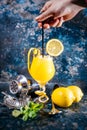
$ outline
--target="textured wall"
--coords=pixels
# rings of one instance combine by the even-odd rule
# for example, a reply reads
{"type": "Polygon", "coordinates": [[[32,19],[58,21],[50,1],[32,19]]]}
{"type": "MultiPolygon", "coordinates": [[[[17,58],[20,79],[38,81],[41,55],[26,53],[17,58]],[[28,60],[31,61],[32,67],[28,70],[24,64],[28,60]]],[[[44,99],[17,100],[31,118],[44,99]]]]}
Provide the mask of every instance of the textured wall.
{"type": "MultiPolygon", "coordinates": [[[[21,73],[28,76],[27,69],[27,53],[30,47],[40,47],[41,45],[41,29],[38,28],[37,23],[34,18],[39,14],[39,11],[46,0],[45,1],[41,0],[0,0],[0,65],[1,81],[4,77],[4,79],[8,80],[13,77],[16,76],[21,73]]],[[[78,85],[82,85],[86,83],[87,81],[87,30],[87,11],[85,8],[85,10],[81,12],[72,20],[63,24],[63,26],[59,28],[53,28],[45,30],[45,44],[49,39],[53,38],[57,38],[59,39],[63,42],[65,50],[64,51],[60,57],[54,58],[54,60],[56,68],[56,74],[54,78],[52,79],[56,82],[59,82],[63,84],[73,84],[77,83],[78,85]]]]}

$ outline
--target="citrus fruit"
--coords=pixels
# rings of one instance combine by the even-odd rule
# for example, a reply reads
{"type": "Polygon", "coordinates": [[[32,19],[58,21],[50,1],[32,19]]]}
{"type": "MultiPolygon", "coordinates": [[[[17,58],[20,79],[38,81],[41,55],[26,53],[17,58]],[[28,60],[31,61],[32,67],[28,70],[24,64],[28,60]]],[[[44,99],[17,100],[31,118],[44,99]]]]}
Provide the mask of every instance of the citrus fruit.
{"type": "Polygon", "coordinates": [[[75,98],[74,102],[79,102],[82,98],[84,94],[83,93],[80,87],[76,86],[68,86],[68,88],[72,91],[74,96],[75,96],[75,98]]]}
{"type": "Polygon", "coordinates": [[[46,51],[49,55],[53,56],[57,56],[61,54],[63,52],[64,48],[63,44],[62,43],[62,42],[57,39],[52,39],[48,41],[46,45],[46,51]]]}
{"type": "Polygon", "coordinates": [[[73,101],[76,99],[75,98],[71,90],[65,87],[60,87],[58,88],[53,91],[51,96],[52,102],[58,106],[63,107],[70,107],[68,106],[72,105],[73,101]]]}

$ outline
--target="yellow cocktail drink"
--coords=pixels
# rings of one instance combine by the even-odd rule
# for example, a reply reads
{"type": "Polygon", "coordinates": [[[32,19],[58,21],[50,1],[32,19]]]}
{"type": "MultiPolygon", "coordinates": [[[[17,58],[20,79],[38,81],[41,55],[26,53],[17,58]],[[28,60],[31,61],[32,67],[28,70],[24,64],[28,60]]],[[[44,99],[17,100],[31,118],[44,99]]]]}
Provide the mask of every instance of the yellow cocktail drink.
{"type": "Polygon", "coordinates": [[[29,52],[28,53],[28,70],[32,78],[39,84],[40,88],[40,90],[34,92],[41,97],[39,97],[39,101],[43,103],[44,103],[48,101],[49,99],[47,95],[46,96],[45,88],[46,90],[45,86],[48,81],[52,79],[55,73],[55,69],[53,61],[53,58],[51,56],[47,55],[42,55],[39,49],[35,48],[30,48],[29,52]]]}
{"type": "Polygon", "coordinates": [[[47,55],[41,56],[43,55],[36,55],[38,56],[34,56],[30,67],[29,70],[30,75],[34,78],[33,79],[37,81],[40,85],[42,87],[50,80],[52,79],[55,73],[55,69],[52,57],[48,56],[50,55],[45,56],[47,55]]]}
{"type": "MultiPolygon", "coordinates": [[[[45,55],[44,50],[44,46],[42,41],[42,51],[41,53],[40,49],[36,48],[30,48],[30,50],[28,52],[28,70],[33,79],[39,84],[40,88],[40,90],[36,90],[35,93],[39,96],[38,100],[39,98],[39,102],[46,103],[49,99],[49,97],[47,95],[45,90],[46,90],[45,86],[47,82],[53,78],[55,74],[55,69],[53,61],[53,58],[51,57],[55,57],[58,56],[63,52],[64,48],[61,42],[57,39],[52,39],[48,41],[46,45],[46,53],[49,55],[45,55]]],[[[52,109],[50,113],[51,114],[55,114],[59,112],[59,110],[56,110],[56,109],[53,102],[52,103],[52,109]]],[[[43,28],[42,29],[43,31],[43,28]]],[[[43,40],[43,37],[42,38],[43,40]]]]}

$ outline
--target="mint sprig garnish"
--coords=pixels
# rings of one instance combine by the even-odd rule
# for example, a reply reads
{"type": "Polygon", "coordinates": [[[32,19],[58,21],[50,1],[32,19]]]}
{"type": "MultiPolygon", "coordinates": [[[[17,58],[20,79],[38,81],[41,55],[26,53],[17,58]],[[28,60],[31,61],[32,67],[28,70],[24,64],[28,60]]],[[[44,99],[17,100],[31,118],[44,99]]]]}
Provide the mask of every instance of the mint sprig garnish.
{"type": "Polygon", "coordinates": [[[32,118],[32,119],[36,117],[39,111],[43,108],[43,104],[41,103],[36,103],[32,101],[28,101],[30,102],[25,106],[20,108],[20,110],[14,110],[13,109],[12,114],[14,117],[18,117],[21,116],[24,121],[26,121],[30,118],[32,118]]]}

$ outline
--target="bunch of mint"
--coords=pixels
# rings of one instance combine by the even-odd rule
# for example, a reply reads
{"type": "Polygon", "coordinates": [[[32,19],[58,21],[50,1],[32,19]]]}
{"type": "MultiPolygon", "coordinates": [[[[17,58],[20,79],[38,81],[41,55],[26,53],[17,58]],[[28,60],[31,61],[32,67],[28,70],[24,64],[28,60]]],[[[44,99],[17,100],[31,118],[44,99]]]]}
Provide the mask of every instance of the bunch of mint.
{"type": "Polygon", "coordinates": [[[21,116],[24,121],[26,121],[30,118],[35,118],[36,117],[38,112],[43,108],[43,104],[41,103],[36,103],[32,101],[28,101],[30,102],[25,106],[20,108],[20,110],[14,110],[13,109],[12,114],[14,117],[18,117],[21,116]]]}

